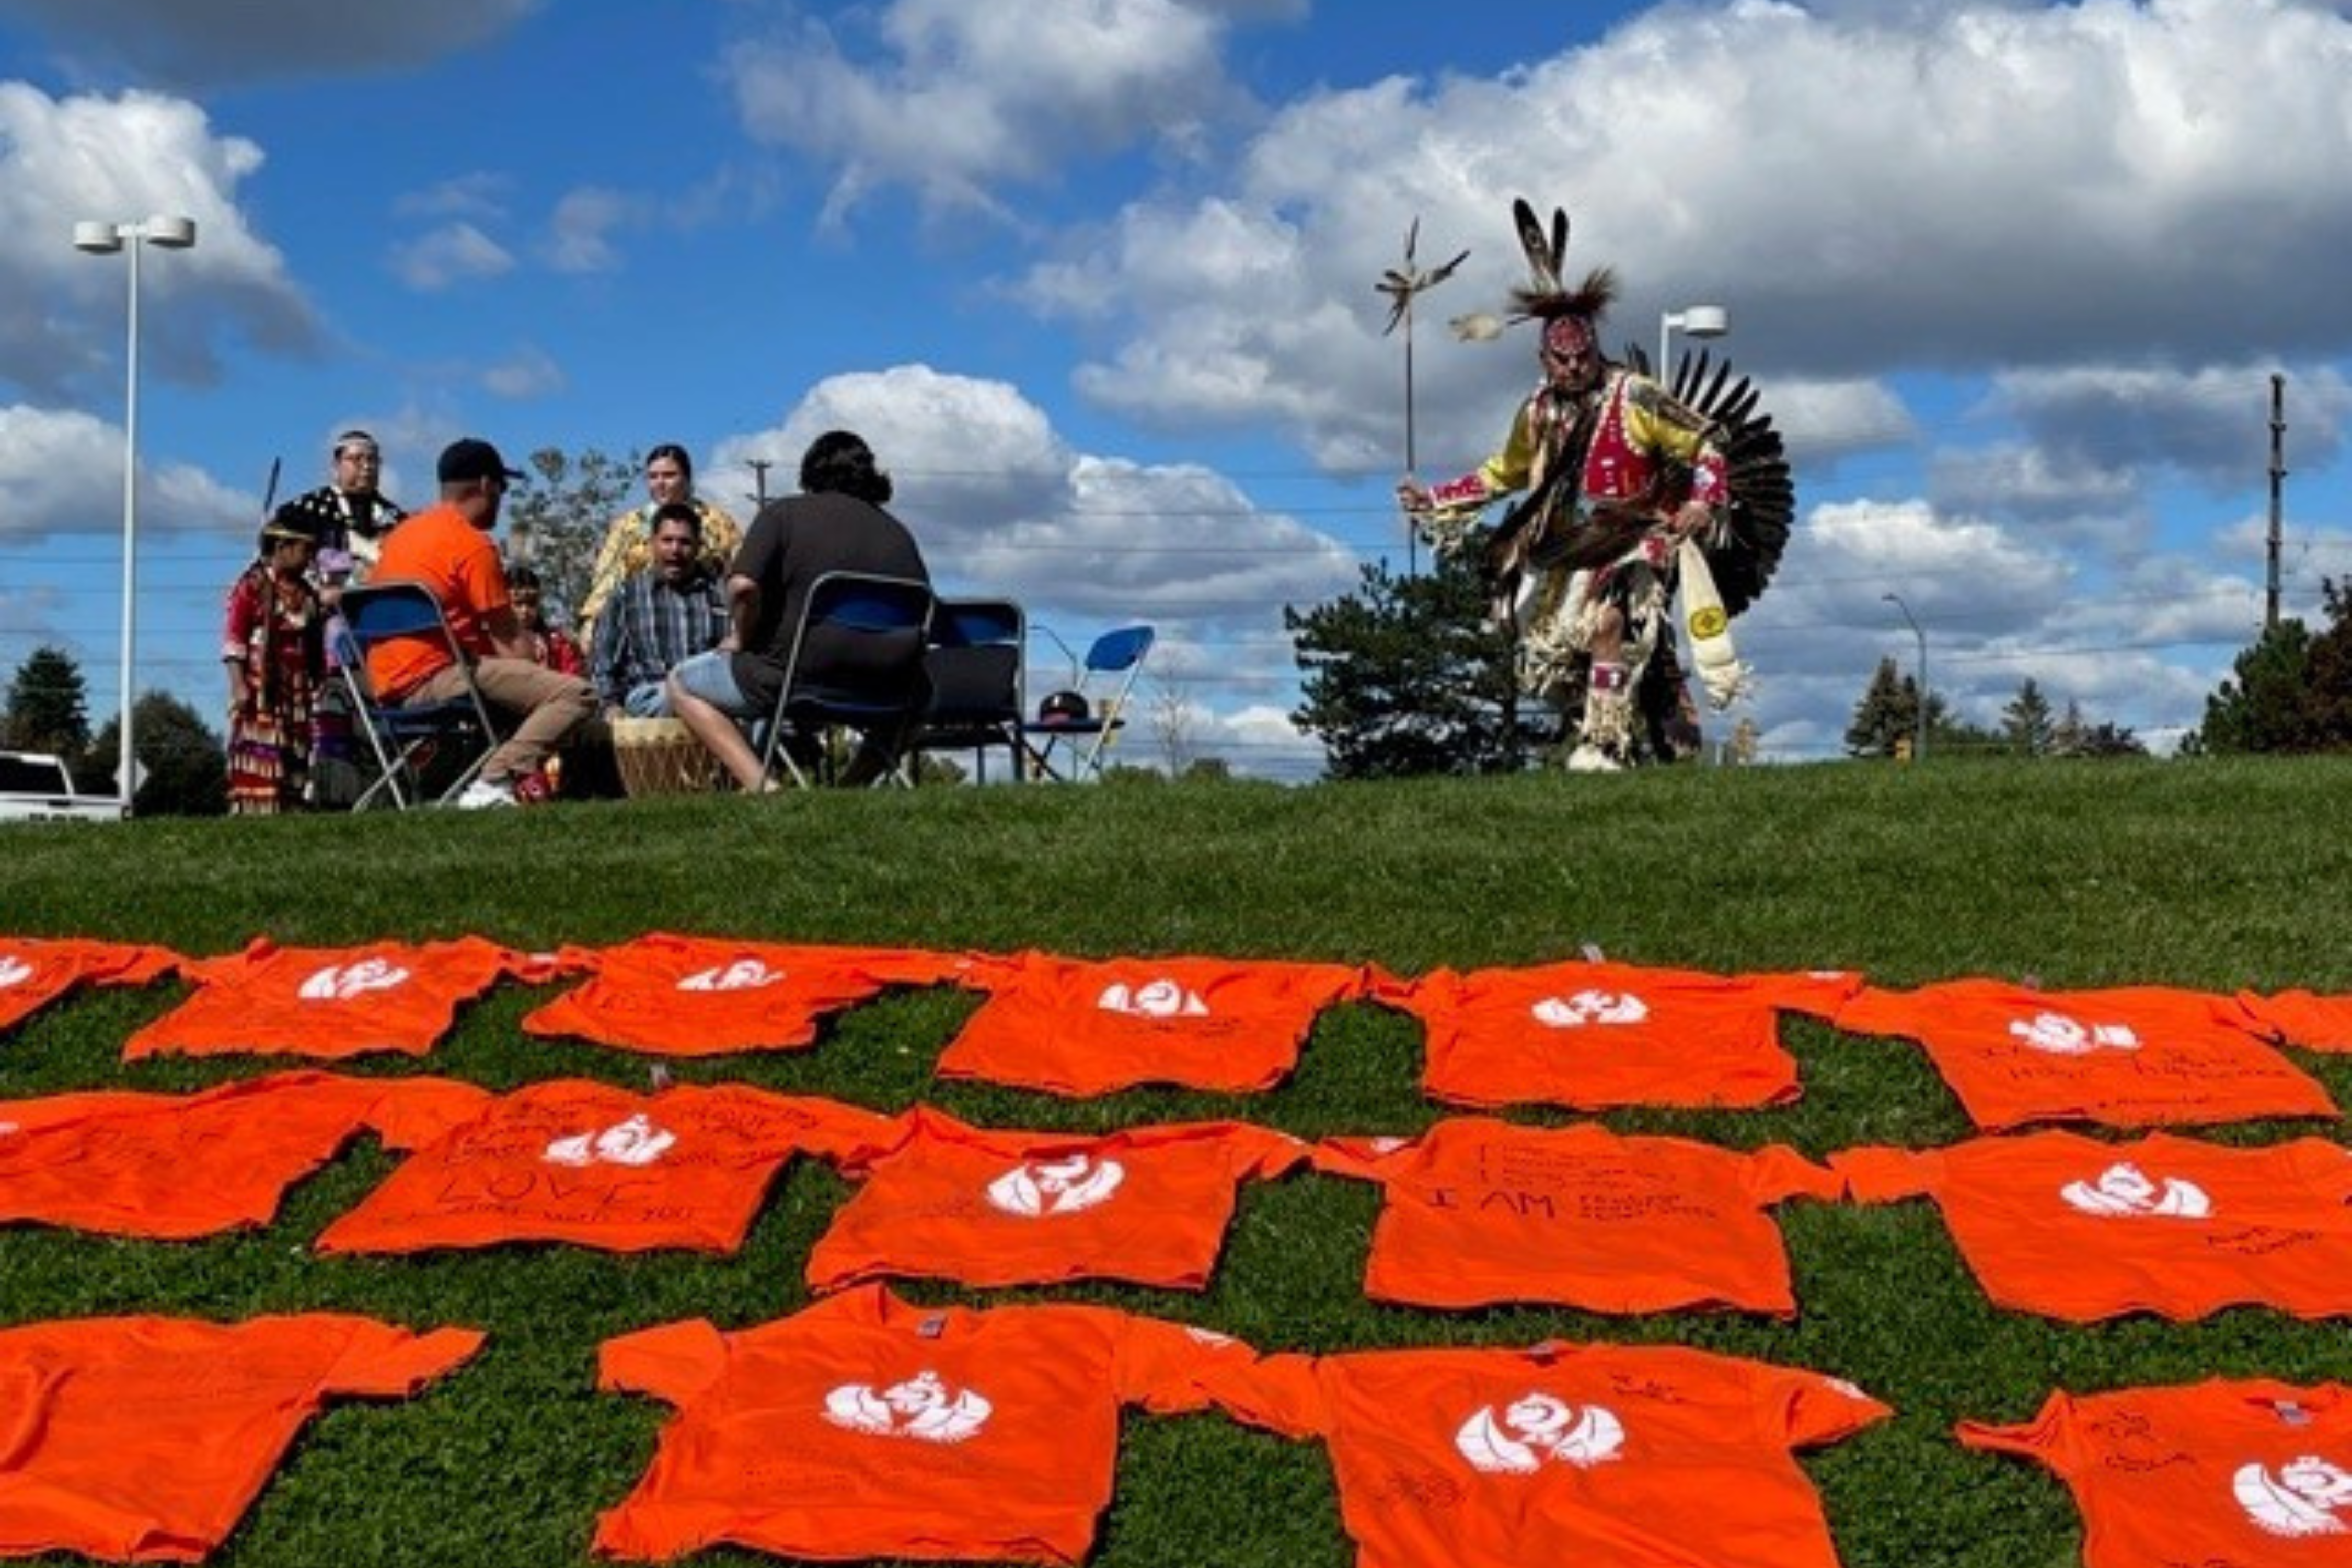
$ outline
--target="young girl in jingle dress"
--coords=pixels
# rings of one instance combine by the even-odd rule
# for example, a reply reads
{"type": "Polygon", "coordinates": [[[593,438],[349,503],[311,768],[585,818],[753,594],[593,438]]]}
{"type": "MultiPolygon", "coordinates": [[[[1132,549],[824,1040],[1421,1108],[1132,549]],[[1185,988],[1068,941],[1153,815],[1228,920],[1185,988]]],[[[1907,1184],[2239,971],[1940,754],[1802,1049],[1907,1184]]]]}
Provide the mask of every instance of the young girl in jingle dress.
{"type": "Polygon", "coordinates": [[[239,816],[299,810],[304,803],[313,741],[313,706],[324,670],[324,611],[307,574],[316,543],[308,523],[283,507],[261,531],[258,558],[236,580],[227,594],[222,656],[229,685],[228,778],[231,810],[239,816]]]}

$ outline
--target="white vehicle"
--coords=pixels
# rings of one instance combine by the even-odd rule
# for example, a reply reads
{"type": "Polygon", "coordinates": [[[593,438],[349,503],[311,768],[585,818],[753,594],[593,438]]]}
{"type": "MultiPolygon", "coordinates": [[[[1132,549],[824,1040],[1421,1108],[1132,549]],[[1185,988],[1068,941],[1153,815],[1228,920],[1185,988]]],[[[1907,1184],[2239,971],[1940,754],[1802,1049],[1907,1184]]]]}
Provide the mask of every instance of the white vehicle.
{"type": "Polygon", "coordinates": [[[0,822],[27,820],[113,821],[122,816],[119,801],[112,798],[78,794],[65,762],[53,754],[26,752],[0,751],[0,822]]]}

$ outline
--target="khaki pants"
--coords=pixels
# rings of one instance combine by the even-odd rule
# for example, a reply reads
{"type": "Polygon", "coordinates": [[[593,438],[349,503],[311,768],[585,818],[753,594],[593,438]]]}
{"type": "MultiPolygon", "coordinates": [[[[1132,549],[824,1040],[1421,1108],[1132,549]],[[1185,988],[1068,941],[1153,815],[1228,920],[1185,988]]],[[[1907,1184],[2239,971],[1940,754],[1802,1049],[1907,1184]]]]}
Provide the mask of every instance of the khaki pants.
{"type": "MultiPolygon", "coordinates": [[[[492,708],[521,718],[513,734],[492,751],[483,768],[483,778],[502,781],[538,769],[595,710],[593,688],[583,679],[563,675],[528,660],[488,658],[473,666],[474,681],[492,708]]],[[[466,697],[464,672],[451,666],[435,673],[405,693],[403,702],[457,700],[466,697]]]]}

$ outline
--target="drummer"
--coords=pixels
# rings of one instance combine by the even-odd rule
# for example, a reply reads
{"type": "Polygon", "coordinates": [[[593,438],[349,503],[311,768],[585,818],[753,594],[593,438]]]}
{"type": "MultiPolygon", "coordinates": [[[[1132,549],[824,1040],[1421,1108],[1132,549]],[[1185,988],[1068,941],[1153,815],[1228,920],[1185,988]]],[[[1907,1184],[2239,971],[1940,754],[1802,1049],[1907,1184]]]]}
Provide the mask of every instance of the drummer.
{"type": "Polygon", "coordinates": [[[671,718],[665,677],[678,662],[715,647],[729,628],[724,586],[703,555],[702,518],[693,503],[677,500],[658,506],[651,521],[651,559],[645,568],[623,579],[595,622],[590,673],[606,717],[671,718]]]}

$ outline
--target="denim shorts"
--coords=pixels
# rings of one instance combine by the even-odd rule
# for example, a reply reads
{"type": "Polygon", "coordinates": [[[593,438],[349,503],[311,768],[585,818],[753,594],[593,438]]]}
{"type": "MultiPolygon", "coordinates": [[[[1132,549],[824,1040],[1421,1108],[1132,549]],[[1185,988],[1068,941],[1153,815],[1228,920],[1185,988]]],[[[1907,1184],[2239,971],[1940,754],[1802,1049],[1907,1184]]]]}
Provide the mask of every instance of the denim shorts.
{"type": "Polygon", "coordinates": [[[732,673],[732,653],[715,650],[691,657],[673,668],[671,677],[685,691],[737,718],[766,717],[765,710],[756,710],[737,684],[732,673]]]}

